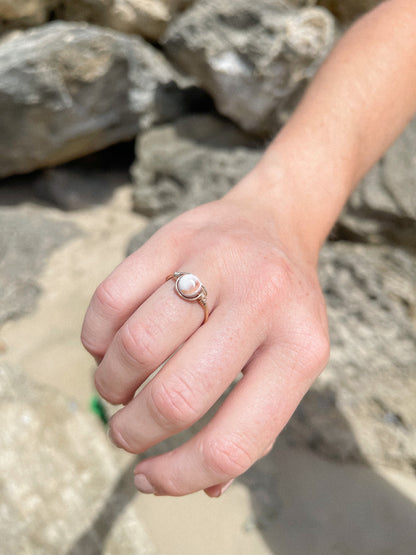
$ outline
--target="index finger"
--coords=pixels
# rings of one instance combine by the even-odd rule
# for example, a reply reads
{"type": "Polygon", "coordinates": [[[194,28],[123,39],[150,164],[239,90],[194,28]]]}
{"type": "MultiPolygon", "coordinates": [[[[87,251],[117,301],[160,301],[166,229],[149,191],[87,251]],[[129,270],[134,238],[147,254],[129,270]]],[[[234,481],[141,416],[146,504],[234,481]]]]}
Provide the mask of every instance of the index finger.
{"type": "Polygon", "coordinates": [[[143,246],[128,257],[98,286],[92,298],[86,313],[81,334],[81,341],[87,351],[97,358],[102,358],[107,350],[115,334],[123,324],[134,312],[165,280],[166,276],[180,266],[180,250],[176,247],[174,238],[165,233],[157,232],[143,246]]]}

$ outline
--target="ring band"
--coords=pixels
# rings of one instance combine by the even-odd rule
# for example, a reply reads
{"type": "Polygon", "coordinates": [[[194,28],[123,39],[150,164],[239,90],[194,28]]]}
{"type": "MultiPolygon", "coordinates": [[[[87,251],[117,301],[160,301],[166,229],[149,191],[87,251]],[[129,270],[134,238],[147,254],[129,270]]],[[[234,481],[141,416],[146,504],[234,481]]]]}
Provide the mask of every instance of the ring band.
{"type": "Polygon", "coordinates": [[[205,287],[201,282],[194,274],[186,272],[176,272],[166,277],[166,282],[173,278],[175,281],[175,289],[178,295],[183,299],[189,302],[198,302],[204,310],[204,324],[207,320],[209,315],[209,310],[207,304],[207,291],[205,287]]]}

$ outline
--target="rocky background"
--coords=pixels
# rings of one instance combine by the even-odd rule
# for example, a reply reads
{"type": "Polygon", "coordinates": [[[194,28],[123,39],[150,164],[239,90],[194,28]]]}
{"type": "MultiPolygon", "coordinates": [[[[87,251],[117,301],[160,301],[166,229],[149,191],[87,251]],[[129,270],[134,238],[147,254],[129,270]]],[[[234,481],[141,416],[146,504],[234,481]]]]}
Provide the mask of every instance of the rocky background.
{"type": "MultiPolygon", "coordinates": [[[[135,459],[111,448],[105,437],[105,424],[89,409],[91,364],[77,341],[83,312],[96,285],[124,255],[140,246],[158,227],[183,210],[221,196],[254,166],[269,140],[287,120],[317,68],[349,24],[378,1],[350,0],[234,0],[0,0],[0,385],[0,553],[142,554],[146,553],[267,553],[378,553],[413,554],[416,543],[416,289],[416,119],[408,127],[353,194],[322,252],[320,269],[330,322],[332,352],[329,366],[306,397],[269,455],[240,479],[221,500],[209,500],[198,494],[185,499],[167,500],[138,496],[131,483],[135,459]]],[[[170,448],[176,438],[153,450],[170,448]]]]}

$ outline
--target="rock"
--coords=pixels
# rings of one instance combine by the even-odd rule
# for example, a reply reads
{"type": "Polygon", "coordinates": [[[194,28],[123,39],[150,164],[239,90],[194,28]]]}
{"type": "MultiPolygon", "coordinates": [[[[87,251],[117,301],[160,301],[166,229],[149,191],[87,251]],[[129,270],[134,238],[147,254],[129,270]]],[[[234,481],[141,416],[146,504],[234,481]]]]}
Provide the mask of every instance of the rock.
{"type": "Polygon", "coordinates": [[[370,10],[383,1],[381,0],[318,0],[318,4],[327,8],[343,22],[350,22],[366,12],[370,10]]]}
{"type": "Polygon", "coordinates": [[[416,160],[414,154],[414,145],[416,141],[416,117],[390,148],[381,160],[367,175],[351,197],[339,220],[336,231],[336,235],[366,242],[378,243],[388,241],[393,242],[416,249],[416,160]]]}
{"type": "MultiPolygon", "coordinates": [[[[37,196],[41,199],[51,203],[63,210],[70,211],[84,209],[90,206],[100,204],[104,202],[110,198],[116,186],[120,184],[120,176],[115,172],[108,173],[98,170],[89,172],[81,167],[73,167],[61,166],[61,167],[44,170],[34,181],[34,189],[37,196]]],[[[127,183],[127,179],[123,182],[127,183]]]]}
{"type": "Polygon", "coordinates": [[[0,531],[3,553],[68,553],[75,555],[102,553],[114,555],[130,553],[151,555],[157,553],[136,515],[132,501],[137,493],[134,487],[131,468],[123,475],[123,467],[107,440],[101,425],[93,416],[80,410],[76,404],[53,389],[33,383],[17,370],[2,363],[0,367],[0,409],[2,417],[2,426],[0,430],[0,446],[2,454],[0,458],[0,531]]]}
{"type": "Polygon", "coordinates": [[[322,8],[294,9],[290,2],[279,0],[261,0],[257,2],[242,0],[227,3],[220,0],[211,0],[197,3],[173,21],[162,41],[167,55],[181,70],[195,77],[201,86],[211,94],[219,111],[233,120],[244,129],[255,133],[268,135],[275,132],[281,123],[286,120],[306,85],[328,52],[334,41],[334,24],[332,16],[322,8]]]}
{"type": "Polygon", "coordinates": [[[129,168],[134,160],[134,140],[127,143],[121,143],[94,154],[58,167],[46,169],[40,172],[31,180],[34,192],[37,197],[67,211],[79,210],[105,203],[113,196],[115,189],[130,182],[129,168]]]}
{"type": "Polygon", "coordinates": [[[56,12],[59,18],[80,21],[87,21],[128,33],[137,33],[150,40],[158,40],[177,11],[182,10],[191,4],[192,0],[68,0],[64,0],[56,12]]]}
{"type": "Polygon", "coordinates": [[[134,183],[133,206],[136,211],[152,217],[148,225],[130,240],[127,250],[128,255],[142,245],[159,228],[181,212],[203,203],[212,201],[221,197],[235,184],[252,169],[260,158],[263,150],[257,141],[228,122],[212,114],[194,114],[182,118],[171,124],[156,127],[138,136],[136,147],[137,162],[132,166],[132,175],[134,183]]]}
{"type": "Polygon", "coordinates": [[[158,40],[165,30],[173,15],[173,10],[170,2],[166,0],[114,0],[114,4],[110,16],[111,22],[111,26],[121,31],[131,33],[138,33],[147,38],[154,40],[158,40]]]}
{"type": "Polygon", "coordinates": [[[139,136],[136,149],[137,160],[132,169],[132,174],[135,185],[134,194],[134,206],[135,210],[149,216],[153,216],[179,208],[183,210],[221,197],[238,181],[253,168],[260,156],[260,150],[256,149],[254,140],[228,122],[216,116],[207,114],[185,116],[171,124],[157,127],[139,136]]]}
{"type": "Polygon", "coordinates": [[[138,131],[163,117],[164,87],[174,80],[174,73],[162,55],[139,37],[133,37],[85,24],[54,22],[23,33],[0,44],[0,168],[0,177],[31,171],[38,168],[56,165],[101,149],[118,142],[134,138],[138,131]]]}
{"type": "Polygon", "coordinates": [[[295,444],[306,445],[323,454],[339,460],[364,460],[376,466],[380,465],[394,467],[410,472],[415,472],[416,452],[416,375],[416,292],[414,285],[416,270],[416,258],[404,250],[384,245],[378,246],[339,242],[327,244],[322,251],[320,269],[322,286],[327,302],[331,339],[331,359],[327,368],[303,401],[284,434],[295,444]]]}
{"type": "Polygon", "coordinates": [[[79,233],[75,225],[58,221],[46,216],[36,209],[25,206],[20,207],[0,207],[0,325],[10,318],[16,318],[32,310],[40,290],[37,279],[49,256],[53,250],[79,233]]]}
{"type": "Polygon", "coordinates": [[[42,24],[47,21],[51,9],[56,5],[58,0],[0,0],[0,31],[8,28],[21,27],[25,27],[42,24]]]}
{"type": "Polygon", "coordinates": [[[60,19],[75,21],[82,21],[97,24],[104,23],[107,17],[108,12],[112,9],[115,0],[60,0],[59,4],[56,10],[56,16],[60,19]]]}

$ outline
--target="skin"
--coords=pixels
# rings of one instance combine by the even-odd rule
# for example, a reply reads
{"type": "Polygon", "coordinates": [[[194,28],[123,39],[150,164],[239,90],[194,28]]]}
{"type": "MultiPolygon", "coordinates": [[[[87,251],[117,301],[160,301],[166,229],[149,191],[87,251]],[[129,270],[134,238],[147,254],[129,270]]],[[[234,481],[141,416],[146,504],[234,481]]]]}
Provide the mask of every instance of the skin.
{"type": "Polygon", "coordinates": [[[86,315],[82,333],[83,346],[99,361],[95,376],[97,390],[108,402],[125,405],[110,421],[110,436],[117,446],[137,454],[197,422],[242,371],[243,375],[211,421],[187,442],[172,451],[140,462],[135,470],[135,484],[142,492],[178,496],[202,490],[212,497],[219,496],[231,482],[267,452],[310,386],[325,366],[330,352],[325,305],[317,275],[318,252],[352,189],[404,128],[416,109],[416,4],[410,0],[389,0],[361,19],[344,35],[318,73],[294,115],[267,150],[257,167],[222,199],[185,213],[158,231],[145,245],[121,263],[95,291],[86,315]],[[203,311],[197,303],[186,303],[175,294],[172,281],[165,282],[165,276],[176,271],[189,271],[197,275],[207,288],[210,317],[202,327],[203,311]],[[161,371],[134,397],[137,387],[174,352],[161,371]]]}

